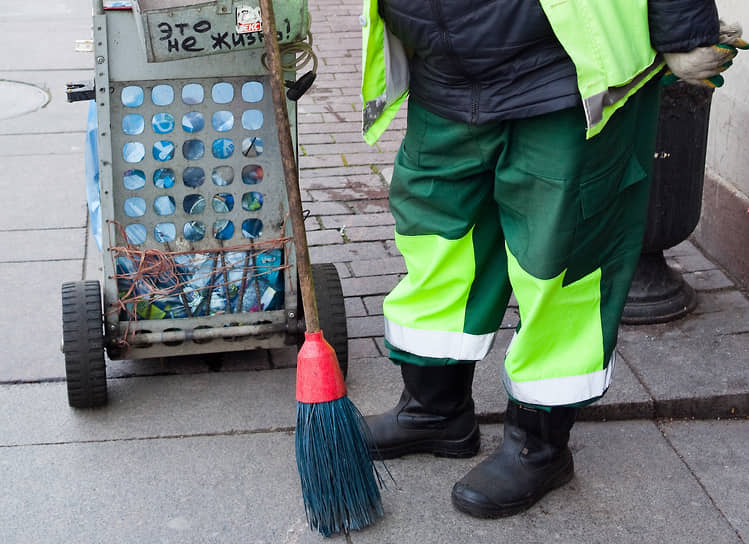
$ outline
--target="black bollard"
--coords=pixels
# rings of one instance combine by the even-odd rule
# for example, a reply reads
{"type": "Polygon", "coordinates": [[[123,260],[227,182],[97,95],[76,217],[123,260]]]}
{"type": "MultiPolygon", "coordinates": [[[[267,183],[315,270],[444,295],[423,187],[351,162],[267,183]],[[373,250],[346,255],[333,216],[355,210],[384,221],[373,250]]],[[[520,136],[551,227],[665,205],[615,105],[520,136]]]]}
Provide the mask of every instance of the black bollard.
{"type": "Polygon", "coordinates": [[[696,294],[679,273],[666,263],[663,251],[684,241],[693,232],[700,218],[710,109],[713,89],[678,82],[663,88],[659,114],[655,156],[646,230],[640,257],[623,313],[622,322],[626,324],[646,324],[667,322],[682,317],[692,311],[696,304],[696,294]]]}

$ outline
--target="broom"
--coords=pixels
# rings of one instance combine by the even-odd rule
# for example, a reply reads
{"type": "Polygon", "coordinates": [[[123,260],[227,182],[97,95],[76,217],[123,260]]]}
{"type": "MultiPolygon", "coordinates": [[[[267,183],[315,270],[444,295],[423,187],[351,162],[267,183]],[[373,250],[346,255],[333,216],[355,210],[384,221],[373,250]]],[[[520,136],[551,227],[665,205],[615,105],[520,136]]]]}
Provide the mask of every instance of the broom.
{"type": "Polygon", "coordinates": [[[265,48],[281,155],[288,198],[299,280],[306,325],[305,340],[298,354],[296,396],[297,400],[296,457],[307,518],[311,529],[316,529],[325,536],[360,529],[373,523],[377,517],[383,515],[380,491],[382,480],[373,463],[367,443],[368,429],[362,415],[346,395],[346,388],[334,349],[325,341],[320,326],[312,281],[295,156],[283,87],[280,53],[276,36],[275,17],[271,0],[260,0],[265,48]]]}

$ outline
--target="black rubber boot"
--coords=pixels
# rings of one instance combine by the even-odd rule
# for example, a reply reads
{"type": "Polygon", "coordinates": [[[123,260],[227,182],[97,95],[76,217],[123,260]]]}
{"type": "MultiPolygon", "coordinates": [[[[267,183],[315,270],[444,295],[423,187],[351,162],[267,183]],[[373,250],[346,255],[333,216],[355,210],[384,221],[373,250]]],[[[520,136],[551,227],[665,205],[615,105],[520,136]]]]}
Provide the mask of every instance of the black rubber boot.
{"type": "Polygon", "coordinates": [[[437,456],[450,457],[471,457],[477,454],[480,444],[480,434],[474,411],[474,403],[472,397],[472,385],[475,363],[466,363],[437,367],[423,367],[404,363],[400,365],[405,386],[398,404],[387,413],[366,417],[372,436],[371,450],[374,456],[389,459],[416,453],[431,453],[437,456]]]}
{"type": "Polygon", "coordinates": [[[459,510],[478,518],[495,518],[513,515],[527,509],[551,490],[564,485],[572,479],[574,472],[572,455],[568,447],[569,433],[576,415],[576,408],[558,407],[552,408],[551,412],[523,407],[510,401],[507,408],[504,425],[504,440],[500,447],[455,484],[452,491],[452,503],[459,510]]]}

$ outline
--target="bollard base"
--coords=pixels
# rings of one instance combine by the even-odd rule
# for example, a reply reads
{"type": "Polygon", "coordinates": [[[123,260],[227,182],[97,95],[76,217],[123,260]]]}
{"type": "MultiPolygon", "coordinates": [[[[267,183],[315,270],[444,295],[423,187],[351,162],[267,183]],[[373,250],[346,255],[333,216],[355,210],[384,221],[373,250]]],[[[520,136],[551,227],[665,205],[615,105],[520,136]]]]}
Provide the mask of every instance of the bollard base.
{"type": "Polygon", "coordinates": [[[679,319],[692,311],[696,305],[696,295],[694,291],[678,272],[671,268],[666,262],[663,253],[659,252],[641,254],[623,311],[621,322],[630,325],[663,323],[679,319]]]}

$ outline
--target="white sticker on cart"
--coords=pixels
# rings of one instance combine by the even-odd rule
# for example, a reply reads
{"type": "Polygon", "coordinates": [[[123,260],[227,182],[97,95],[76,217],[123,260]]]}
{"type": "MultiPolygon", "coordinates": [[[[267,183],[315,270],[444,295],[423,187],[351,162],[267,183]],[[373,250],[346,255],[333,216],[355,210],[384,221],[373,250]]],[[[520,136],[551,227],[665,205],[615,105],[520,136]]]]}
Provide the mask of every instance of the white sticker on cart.
{"type": "Polygon", "coordinates": [[[262,24],[261,11],[259,7],[242,6],[241,5],[236,7],[236,32],[239,34],[243,34],[262,31],[262,24]]]}

